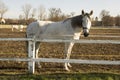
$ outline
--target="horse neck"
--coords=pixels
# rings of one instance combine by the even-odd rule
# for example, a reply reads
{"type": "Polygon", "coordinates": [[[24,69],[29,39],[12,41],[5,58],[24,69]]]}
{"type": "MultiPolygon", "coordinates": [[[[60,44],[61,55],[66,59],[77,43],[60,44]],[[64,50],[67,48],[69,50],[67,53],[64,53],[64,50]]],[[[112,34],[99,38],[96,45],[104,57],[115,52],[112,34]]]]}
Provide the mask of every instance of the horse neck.
{"type": "Polygon", "coordinates": [[[82,15],[78,15],[80,16],[76,16],[72,18],[71,19],[71,24],[74,28],[78,27],[82,27],[82,17],[83,19],[82,15]]]}
{"type": "Polygon", "coordinates": [[[67,28],[68,28],[71,33],[72,31],[72,33],[75,37],[76,35],[78,39],[79,37],[80,36],[82,32],[82,28],[80,27],[73,27],[71,23],[73,21],[71,19],[67,19],[69,20],[62,22],[65,23],[67,28]]]}

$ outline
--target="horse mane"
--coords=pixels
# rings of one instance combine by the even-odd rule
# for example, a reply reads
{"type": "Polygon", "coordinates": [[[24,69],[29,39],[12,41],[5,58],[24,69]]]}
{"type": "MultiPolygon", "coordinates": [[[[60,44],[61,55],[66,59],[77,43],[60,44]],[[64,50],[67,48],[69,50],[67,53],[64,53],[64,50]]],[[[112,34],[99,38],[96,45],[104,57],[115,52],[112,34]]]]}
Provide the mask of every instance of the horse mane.
{"type": "Polygon", "coordinates": [[[64,23],[69,20],[71,20],[71,24],[73,28],[80,27],[82,27],[82,20],[83,16],[81,15],[77,15],[79,16],[75,16],[70,18],[65,19],[63,22],[64,23]]]}
{"type": "Polygon", "coordinates": [[[72,18],[71,19],[71,25],[74,27],[82,27],[82,20],[83,16],[81,15],[77,16],[76,16],[72,18]]]}
{"type": "Polygon", "coordinates": [[[68,18],[64,20],[63,19],[63,23],[64,23],[72,18],[68,18]]]}

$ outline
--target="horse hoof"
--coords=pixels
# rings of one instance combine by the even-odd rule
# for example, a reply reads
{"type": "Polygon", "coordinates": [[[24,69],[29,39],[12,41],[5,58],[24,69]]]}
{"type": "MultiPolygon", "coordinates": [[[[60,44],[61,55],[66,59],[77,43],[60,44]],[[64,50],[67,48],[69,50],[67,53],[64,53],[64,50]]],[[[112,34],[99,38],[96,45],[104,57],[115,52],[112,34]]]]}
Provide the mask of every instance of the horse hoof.
{"type": "Polygon", "coordinates": [[[72,67],[70,63],[68,63],[68,67],[72,68],[70,67],[72,67]]]}
{"type": "Polygon", "coordinates": [[[71,65],[69,63],[65,63],[65,65],[64,66],[66,71],[70,72],[70,70],[71,69],[67,68],[71,65]],[[68,66],[68,65],[69,65],[69,66],[68,66]]]}
{"type": "Polygon", "coordinates": [[[64,69],[69,72],[70,72],[70,69],[64,69]]]}
{"type": "Polygon", "coordinates": [[[67,67],[65,67],[65,70],[69,72],[70,72],[70,69],[67,67]]]}

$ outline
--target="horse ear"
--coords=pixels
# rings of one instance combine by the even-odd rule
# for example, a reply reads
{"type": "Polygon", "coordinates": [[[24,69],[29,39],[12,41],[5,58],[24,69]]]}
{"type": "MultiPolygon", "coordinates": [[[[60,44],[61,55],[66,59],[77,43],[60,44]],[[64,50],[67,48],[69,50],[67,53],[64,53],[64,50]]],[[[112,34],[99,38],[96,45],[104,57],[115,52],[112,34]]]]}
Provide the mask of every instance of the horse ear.
{"type": "Polygon", "coordinates": [[[90,13],[91,16],[93,13],[93,9],[90,13]]]}
{"type": "Polygon", "coordinates": [[[82,10],[82,15],[84,15],[84,10],[82,10]]]}

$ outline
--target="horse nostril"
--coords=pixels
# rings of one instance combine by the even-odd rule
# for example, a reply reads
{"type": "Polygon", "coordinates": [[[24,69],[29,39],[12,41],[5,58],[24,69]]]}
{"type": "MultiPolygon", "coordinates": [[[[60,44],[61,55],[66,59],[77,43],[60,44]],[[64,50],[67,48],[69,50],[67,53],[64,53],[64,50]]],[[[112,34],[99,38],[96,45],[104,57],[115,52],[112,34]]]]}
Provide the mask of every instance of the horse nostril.
{"type": "Polygon", "coordinates": [[[84,37],[88,37],[89,33],[84,33],[84,37]]]}

